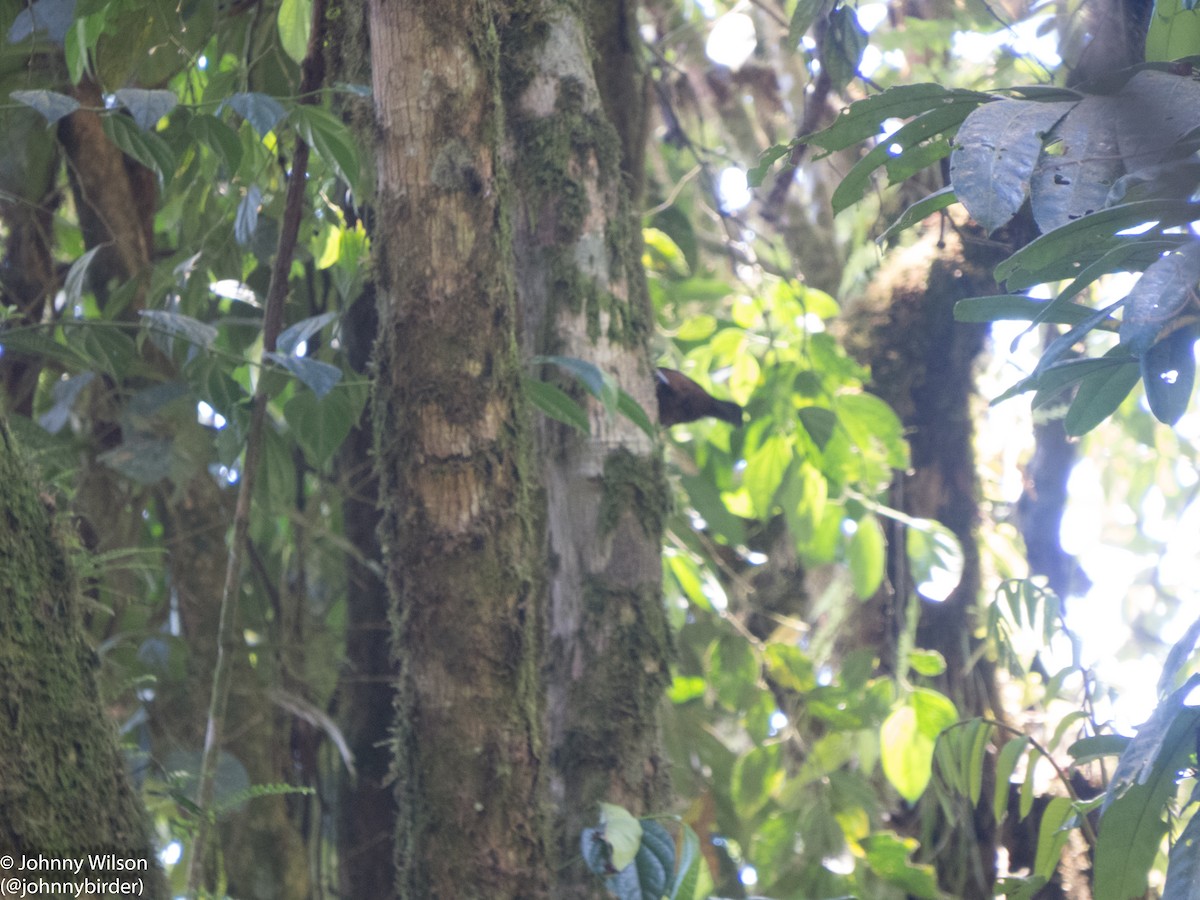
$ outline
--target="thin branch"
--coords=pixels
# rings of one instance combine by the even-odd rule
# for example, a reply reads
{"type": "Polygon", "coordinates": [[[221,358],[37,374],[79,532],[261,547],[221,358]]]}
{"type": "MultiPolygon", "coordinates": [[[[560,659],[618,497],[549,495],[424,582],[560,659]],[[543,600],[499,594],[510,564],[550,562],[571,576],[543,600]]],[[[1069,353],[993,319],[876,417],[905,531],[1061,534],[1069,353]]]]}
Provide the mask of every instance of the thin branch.
{"type": "MultiPolygon", "coordinates": [[[[237,635],[238,602],[241,591],[243,558],[247,548],[253,490],[264,440],[264,425],[268,400],[265,378],[259,378],[254,394],[225,577],[219,615],[216,657],[204,747],[197,788],[198,825],[188,871],[187,896],[198,897],[203,887],[208,844],[214,823],[213,805],[217,764],[225,726],[235,658],[245,650],[237,635]]],[[[274,352],[283,321],[289,276],[302,216],[309,152],[308,144],[297,138],[285,201],[285,207],[265,305],[263,328],[263,352],[274,352]]],[[[312,28],[306,55],[301,67],[300,101],[312,103],[324,76],[323,44],[326,0],[314,0],[312,7],[312,28]]]]}

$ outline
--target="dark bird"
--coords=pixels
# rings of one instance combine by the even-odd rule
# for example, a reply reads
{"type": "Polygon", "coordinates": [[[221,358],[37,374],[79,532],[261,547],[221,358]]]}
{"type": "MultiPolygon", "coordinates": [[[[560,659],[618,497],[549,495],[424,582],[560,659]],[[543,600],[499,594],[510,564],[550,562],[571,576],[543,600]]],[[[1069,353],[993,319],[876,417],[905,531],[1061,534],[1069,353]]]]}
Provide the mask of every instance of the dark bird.
{"type": "Polygon", "coordinates": [[[665,426],[695,421],[704,417],[714,417],[739,427],[743,421],[743,408],[735,403],[716,399],[710,395],[698,384],[680,372],[669,368],[657,368],[656,373],[656,393],[659,411],[659,422],[665,426]]]}

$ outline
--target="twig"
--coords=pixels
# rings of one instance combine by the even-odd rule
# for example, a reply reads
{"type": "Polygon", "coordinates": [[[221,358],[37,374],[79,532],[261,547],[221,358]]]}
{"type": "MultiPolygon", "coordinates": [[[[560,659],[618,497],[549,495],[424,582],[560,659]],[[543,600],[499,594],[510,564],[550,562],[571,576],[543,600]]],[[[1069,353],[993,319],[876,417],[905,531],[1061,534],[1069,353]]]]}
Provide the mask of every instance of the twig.
{"type": "MultiPolygon", "coordinates": [[[[198,826],[192,849],[187,880],[187,895],[195,899],[203,888],[208,844],[214,822],[212,814],[217,763],[222,742],[235,658],[244,649],[238,639],[236,625],[243,558],[247,546],[253,490],[264,440],[264,424],[268,399],[265,379],[260,377],[255,390],[240,481],[219,616],[216,656],[205,740],[197,787],[198,826]]],[[[274,352],[282,324],[289,275],[301,221],[309,152],[308,144],[297,138],[285,201],[285,207],[265,305],[263,328],[263,353],[274,352]]],[[[325,17],[325,0],[313,0],[312,25],[308,49],[301,67],[300,102],[312,103],[325,74],[322,47],[325,17]]]]}

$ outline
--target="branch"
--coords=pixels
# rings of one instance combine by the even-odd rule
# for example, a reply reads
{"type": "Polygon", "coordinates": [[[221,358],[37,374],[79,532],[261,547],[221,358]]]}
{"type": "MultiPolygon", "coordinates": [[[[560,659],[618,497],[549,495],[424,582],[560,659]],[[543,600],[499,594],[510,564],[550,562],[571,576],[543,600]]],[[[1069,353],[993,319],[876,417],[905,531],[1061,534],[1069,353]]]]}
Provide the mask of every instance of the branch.
{"type": "MultiPolygon", "coordinates": [[[[220,608],[216,657],[204,747],[198,782],[196,804],[200,812],[188,873],[187,896],[196,898],[202,890],[208,844],[215,818],[213,804],[217,764],[226,718],[234,661],[243,648],[236,629],[243,557],[247,548],[253,490],[264,440],[263,435],[268,398],[265,378],[259,377],[254,395],[233,525],[233,537],[230,546],[220,608]]],[[[297,139],[285,201],[285,207],[265,305],[263,328],[263,352],[273,352],[282,327],[289,275],[302,216],[309,147],[301,138],[297,139]]],[[[323,44],[326,0],[314,0],[312,7],[312,27],[307,52],[301,67],[300,103],[313,103],[324,76],[323,44]]]]}

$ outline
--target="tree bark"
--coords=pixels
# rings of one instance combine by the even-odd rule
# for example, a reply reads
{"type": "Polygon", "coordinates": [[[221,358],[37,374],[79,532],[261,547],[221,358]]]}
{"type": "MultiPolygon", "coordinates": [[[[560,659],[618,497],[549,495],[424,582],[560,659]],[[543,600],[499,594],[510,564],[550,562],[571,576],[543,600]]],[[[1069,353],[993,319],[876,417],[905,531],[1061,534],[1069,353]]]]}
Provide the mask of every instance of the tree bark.
{"type": "MultiPolygon", "coordinates": [[[[120,880],[143,878],[142,896],[164,897],[168,894],[156,859],[145,812],[131,782],[97,686],[98,659],[85,638],[78,586],[62,533],[55,526],[52,495],[39,491],[5,424],[0,420],[0,489],[6,514],[0,522],[0,680],[5,685],[0,708],[0,851],[30,860],[55,858],[81,861],[85,867],[76,877],[116,880],[117,876],[89,863],[87,854],[112,854],[135,867],[120,873],[120,880]]],[[[45,880],[63,880],[59,871],[45,880]]]]}
{"type": "MultiPolygon", "coordinates": [[[[666,810],[670,787],[659,741],[659,711],[668,680],[669,631],[661,596],[661,540],[667,497],[659,446],[630,421],[587,399],[591,430],[587,437],[544,419],[538,433],[551,560],[546,671],[550,793],[556,812],[557,898],[603,896],[601,884],[579,861],[580,829],[596,823],[599,800],[621,804],[637,815],[666,810]]],[[[513,176],[518,193],[513,240],[526,352],[563,355],[589,361],[609,374],[655,418],[654,377],[648,349],[654,326],[640,262],[641,226],[628,198],[639,190],[645,108],[642,78],[631,50],[634,5],[621,1],[590,3],[587,18],[558,3],[531,4],[503,30],[506,98],[513,176]]],[[[564,379],[561,386],[581,397],[578,385],[564,379]]]]}
{"type": "Polygon", "coordinates": [[[521,393],[508,219],[509,186],[499,164],[502,129],[498,46],[491,3],[373,2],[370,7],[373,78],[378,130],[376,230],[379,330],[375,364],[374,426],[383,521],[381,527],[399,672],[393,745],[399,819],[395,850],[399,896],[406,898],[536,898],[547,893],[540,778],[543,762],[539,660],[544,560],[537,534],[528,420],[521,393]]]}

